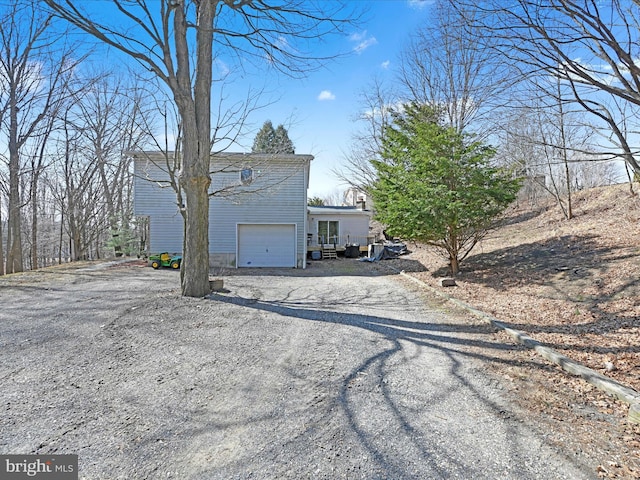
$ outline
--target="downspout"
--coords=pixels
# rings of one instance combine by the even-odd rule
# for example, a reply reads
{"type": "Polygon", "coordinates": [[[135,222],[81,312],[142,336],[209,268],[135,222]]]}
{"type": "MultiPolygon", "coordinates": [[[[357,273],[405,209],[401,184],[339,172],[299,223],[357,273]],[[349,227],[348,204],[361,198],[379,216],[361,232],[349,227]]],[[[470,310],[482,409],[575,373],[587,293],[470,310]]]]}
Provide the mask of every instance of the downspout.
{"type": "Polygon", "coordinates": [[[310,164],[313,159],[312,155],[310,158],[305,160],[304,175],[304,203],[303,201],[304,214],[303,218],[304,220],[304,224],[302,240],[303,247],[302,266],[303,269],[306,269],[307,257],[308,253],[307,248],[307,241],[309,228],[308,223],[309,216],[308,207],[308,192],[310,176],[310,164]]]}

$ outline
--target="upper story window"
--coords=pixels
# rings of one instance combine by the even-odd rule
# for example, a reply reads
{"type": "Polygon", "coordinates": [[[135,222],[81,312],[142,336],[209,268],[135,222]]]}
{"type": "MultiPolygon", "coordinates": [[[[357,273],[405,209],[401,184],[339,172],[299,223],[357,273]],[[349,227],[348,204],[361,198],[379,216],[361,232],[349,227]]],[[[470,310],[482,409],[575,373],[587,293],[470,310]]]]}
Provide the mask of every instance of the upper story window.
{"type": "Polygon", "coordinates": [[[249,168],[243,168],[240,172],[240,181],[242,185],[248,185],[252,183],[254,178],[254,174],[253,169],[249,168]]]}

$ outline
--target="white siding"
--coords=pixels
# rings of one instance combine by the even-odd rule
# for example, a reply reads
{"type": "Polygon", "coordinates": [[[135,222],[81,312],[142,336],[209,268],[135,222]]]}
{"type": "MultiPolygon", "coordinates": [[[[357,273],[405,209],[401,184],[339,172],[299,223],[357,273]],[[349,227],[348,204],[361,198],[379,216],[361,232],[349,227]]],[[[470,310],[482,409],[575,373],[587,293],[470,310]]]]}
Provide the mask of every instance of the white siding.
{"type": "Polygon", "coordinates": [[[236,232],[236,225],[243,223],[295,224],[297,233],[296,243],[298,267],[305,267],[305,261],[306,183],[309,160],[301,162],[299,158],[277,159],[270,156],[247,156],[237,159],[214,158],[214,170],[219,172],[212,179],[212,191],[223,191],[230,187],[234,187],[229,191],[213,196],[211,203],[210,239],[210,251],[215,255],[223,255],[228,252],[235,252],[237,243],[236,232]],[[241,168],[252,168],[254,172],[254,180],[249,186],[240,186],[240,172],[241,168]]]}
{"type": "MultiPolygon", "coordinates": [[[[312,157],[307,155],[289,155],[282,158],[265,155],[224,154],[212,157],[212,181],[210,192],[216,194],[211,198],[209,230],[210,251],[213,261],[221,262],[229,266],[235,264],[237,248],[237,224],[296,224],[296,234],[297,266],[303,268],[306,262],[306,232],[308,168],[312,157]],[[253,168],[255,180],[248,186],[240,185],[240,171],[244,168],[253,168]]],[[[168,250],[176,245],[177,238],[181,251],[182,239],[182,218],[177,210],[175,194],[171,188],[163,189],[149,181],[167,177],[162,171],[140,157],[136,162],[136,188],[134,206],[136,215],[149,215],[151,228],[150,239],[153,250],[168,250]]]]}
{"type": "Polygon", "coordinates": [[[318,221],[339,221],[339,239],[338,244],[355,243],[362,245],[366,245],[369,234],[369,226],[370,214],[367,212],[354,212],[341,214],[339,213],[314,213],[310,215],[309,224],[308,223],[309,232],[312,236],[312,244],[317,244],[318,228],[318,221]]]}
{"type": "Polygon", "coordinates": [[[163,181],[167,179],[169,175],[147,158],[136,158],[134,165],[135,176],[134,187],[134,215],[149,216],[149,253],[160,253],[166,251],[172,253],[182,252],[183,229],[183,219],[178,209],[175,191],[163,181]]]}

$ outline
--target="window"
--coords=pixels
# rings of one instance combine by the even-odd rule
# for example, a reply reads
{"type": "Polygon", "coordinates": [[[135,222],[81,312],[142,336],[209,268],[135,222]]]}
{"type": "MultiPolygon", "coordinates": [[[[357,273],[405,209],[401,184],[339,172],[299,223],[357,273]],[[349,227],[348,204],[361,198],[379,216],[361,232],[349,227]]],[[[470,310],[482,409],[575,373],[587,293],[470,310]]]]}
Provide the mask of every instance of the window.
{"type": "Polygon", "coordinates": [[[318,221],[318,240],[320,244],[329,243],[338,243],[339,237],[339,221],[318,221]]]}
{"type": "Polygon", "coordinates": [[[249,168],[245,168],[241,170],[240,175],[240,181],[242,185],[248,185],[252,183],[253,179],[253,169],[249,168]]]}

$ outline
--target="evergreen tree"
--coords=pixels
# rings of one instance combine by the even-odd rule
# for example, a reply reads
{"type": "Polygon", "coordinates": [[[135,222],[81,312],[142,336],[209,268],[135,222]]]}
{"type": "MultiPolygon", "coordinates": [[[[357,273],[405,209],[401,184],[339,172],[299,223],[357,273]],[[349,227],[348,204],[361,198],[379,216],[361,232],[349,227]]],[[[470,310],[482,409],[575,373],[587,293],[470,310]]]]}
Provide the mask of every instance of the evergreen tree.
{"type": "Polygon", "coordinates": [[[270,153],[270,147],[274,144],[275,136],[275,131],[271,121],[267,119],[257,134],[254,140],[252,148],[252,153],[270,153]]]}
{"type": "Polygon", "coordinates": [[[280,153],[289,154],[294,154],[295,150],[292,142],[289,138],[287,130],[280,124],[275,130],[271,121],[267,120],[255,137],[252,149],[252,153],[269,153],[276,154],[280,153]]]}
{"type": "Polygon", "coordinates": [[[282,125],[278,125],[275,131],[274,140],[274,144],[278,151],[273,153],[279,153],[294,154],[295,152],[294,146],[288,135],[287,131],[282,125]]]}
{"type": "Polygon", "coordinates": [[[401,115],[396,115],[393,124],[385,129],[382,141],[381,160],[372,161],[378,177],[371,190],[378,217],[391,235],[423,242],[444,251],[449,260],[452,274],[458,274],[460,264],[479,240],[497,225],[496,219],[515,198],[521,182],[503,169],[492,166],[490,162],[495,153],[493,149],[478,142],[470,142],[468,137],[450,128],[442,126],[431,108],[424,105],[408,104],[401,115]]]}

